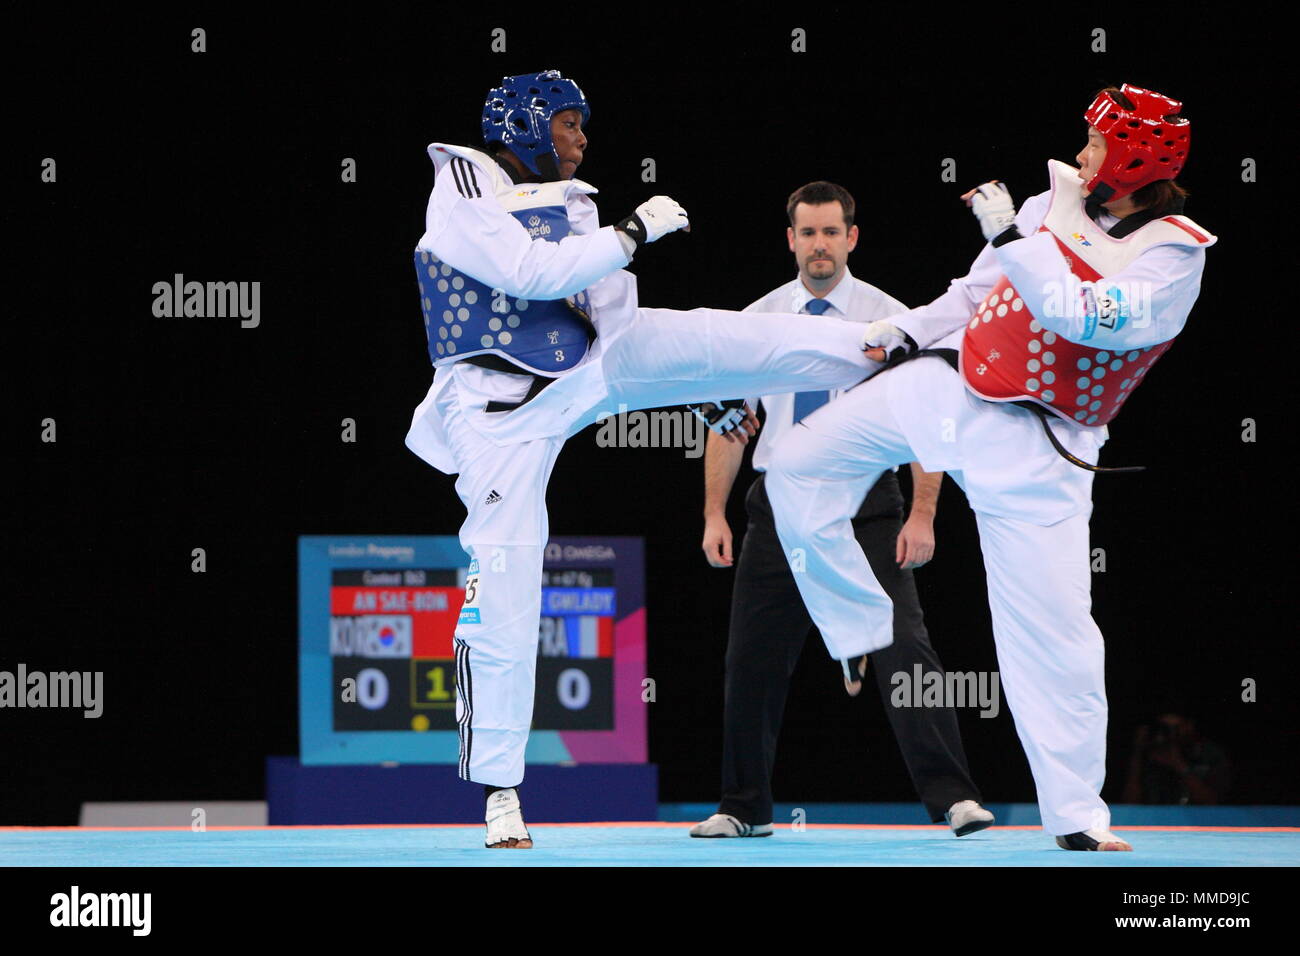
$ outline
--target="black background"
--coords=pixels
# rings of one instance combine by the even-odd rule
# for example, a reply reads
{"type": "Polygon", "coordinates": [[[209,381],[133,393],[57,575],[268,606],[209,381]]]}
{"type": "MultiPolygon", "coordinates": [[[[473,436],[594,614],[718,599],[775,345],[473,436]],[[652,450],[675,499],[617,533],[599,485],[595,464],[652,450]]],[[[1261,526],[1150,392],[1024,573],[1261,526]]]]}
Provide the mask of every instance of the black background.
{"type": "MultiPolygon", "coordinates": [[[[1266,14],[1227,15],[1191,3],[1136,13],[1044,8],[952,15],[848,6],[669,8],[649,5],[486,12],[466,3],[385,16],[365,10],[234,17],[211,6],[161,17],[12,14],[6,31],[8,314],[6,326],[6,615],[0,669],[105,671],[105,712],[97,721],[66,711],[0,710],[0,824],[71,824],[82,800],[262,799],[264,756],[297,753],[296,535],[303,534],[455,534],[462,516],[451,481],[407,452],[402,440],[430,373],[411,262],[432,180],[428,141],[477,144],[480,102],[502,75],[555,67],[579,81],[593,108],[583,178],[595,184],[607,223],[656,192],[672,195],[691,212],[693,230],[642,251],[633,264],[644,306],[739,308],[795,275],[784,237],[784,198],[810,179],[837,180],[856,195],[861,236],[852,271],[912,305],[930,300],[967,267],[983,241],[957,194],[991,177],[1007,181],[1018,200],[1047,188],[1046,159],[1071,160],[1084,141],[1083,109],[1099,86],[1126,81],[1182,98],[1193,124],[1187,213],[1219,236],[1188,328],[1114,427],[1102,463],[1149,465],[1144,475],[1097,479],[1092,544],[1107,551],[1107,572],[1094,576],[1094,614],[1106,638],[1111,724],[1107,798],[1116,801],[1135,724],[1166,708],[1191,715],[1234,761],[1233,803],[1296,803],[1291,472],[1292,311],[1287,278],[1294,90],[1266,14]],[[153,282],[186,279],[262,282],[262,321],[152,318],[153,282]],[[490,52],[491,28],[506,28],[508,53],[490,52]],[[193,27],[206,28],[208,53],[189,52],[193,27]],[[44,157],[57,160],[57,184],[39,182],[44,157]],[[358,442],[340,442],[341,419],[357,420],[358,442]],[[339,181],[344,157],[357,160],[358,183],[339,181]],[[40,442],[42,419],[56,419],[58,443],[40,442]],[[793,28],[807,29],[807,53],[790,52],[793,28]],[[1258,703],[1240,701],[1244,678],[1258,680],[1258,703]],[[207,573],[190,572],[194,547],[207,549],[207,573]],[[1242,443],[1243,418],[1258,422],[1258,442],[1242,443]],[[1107,30],[1107,52],[1090,51],[1094,27],[1107,30]],[[1258,161],[1258,182],[1242,183],[1244,158],[1258,161]],[[645,157],[657,161],[657,183],[640,181],[645,157]],[[943,159],[956,160],[957,183],[940,180],[943,159]]],[[[676,450],[598,448],[591,429],[570,441],[555,470],[548,499],[553,533],[647,537],[651,757],[660,766],[663,801],[717,798],[723,661],[731,572],[708,569],[701,554],[702,465],[676,450]]],[[[846,699],[835,667],[814,637],[795,677],[774,781],[778,801],[915,799],[876,695],[846,699]]],[[[949,670],[996,670],[975,523],[957,487],[946,481],[937,524],[938,556],[917,578],[930,630],[949,670]]],[[[1032,782],[1007,709],[994,721],[961,716],[971,767],[988,801],[1033,800],[1032,782]]],[[[744,527],[738,493],[731,524],[744,527]]]]}

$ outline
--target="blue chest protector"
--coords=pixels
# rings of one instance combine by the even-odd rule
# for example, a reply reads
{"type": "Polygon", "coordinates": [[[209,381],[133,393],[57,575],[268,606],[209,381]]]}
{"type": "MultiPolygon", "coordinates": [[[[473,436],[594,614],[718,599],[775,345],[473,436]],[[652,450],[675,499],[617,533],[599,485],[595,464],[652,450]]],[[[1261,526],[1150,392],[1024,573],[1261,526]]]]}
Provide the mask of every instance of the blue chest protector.
{"type": "MultiPolygon", "coordinates": [[[[416,250],[414,258],[419,283],[430,358],[436,367],[474,356],[496,355],[522,370],[553,378],[571,369],[582,359],[596,333],[588,315],[588,296],[585,290],[566,300],[521,300],[494,289],[438,260],[432,252],[416,250]]],[[[532,237],[557,242],[572,233],[564,205],[548,205],[511,211],[532,237]]]]}

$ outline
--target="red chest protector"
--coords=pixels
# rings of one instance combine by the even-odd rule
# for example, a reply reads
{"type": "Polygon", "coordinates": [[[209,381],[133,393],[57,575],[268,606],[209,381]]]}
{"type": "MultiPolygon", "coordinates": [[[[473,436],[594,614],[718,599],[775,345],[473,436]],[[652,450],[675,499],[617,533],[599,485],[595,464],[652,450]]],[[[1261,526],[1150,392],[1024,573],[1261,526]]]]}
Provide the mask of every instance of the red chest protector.
{"type": "MultiPolygon", "coordinates": [[[[1147,348],[1117,352],[1071,342],[1044,328],[1028,308],[1008,278],[1003,275],[977,307],[964,335],[959,364],[965,383],[981,399],[998,402],[1032,401],[1075,423],[1098,428],[1113,420],[1153,363],[1172,345],[1172,339],[1147,348]]],[[[1040,230],[1051,233],[1077,281],[1096,282],[1123,270],[1149,247],[1172,243],[1190,246],[1211,246],[1217,239],[1183,216],[1170,216],[1150,222],[1120,240],[1110,237],[1087,216],[1076,170],[1063,163],[1051,161],[1052,192],[1048,211],[1040,230]]],[[[1094,307],[1091,321],[1108,322],[1123,321],[1131,307],[1151,307],[1123,299],[1123,290],[1117,291],[1118,299],[1102,296],[1100,307],[1094,307]]],[[[1062,290],[1062,308],[1078,308],[1070,290],[1062,290]]]]}

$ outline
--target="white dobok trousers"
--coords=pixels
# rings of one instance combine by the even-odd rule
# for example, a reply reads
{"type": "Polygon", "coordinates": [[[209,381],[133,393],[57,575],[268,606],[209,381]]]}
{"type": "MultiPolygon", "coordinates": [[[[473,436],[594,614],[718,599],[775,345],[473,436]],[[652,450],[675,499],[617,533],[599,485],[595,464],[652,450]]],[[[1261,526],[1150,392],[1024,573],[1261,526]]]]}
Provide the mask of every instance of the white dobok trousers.
{"type": "MultiPolygon", "coordinates": [[[[493,443],[482,424],[493,417],[533,414],[528,405],[512,411],[487,413],[481,404],[468,406],[454,382],[433,397],[444,463],[449,452],[458,494],[468,513],[459,540],[473,560],[466,602],[456,632],[460,774],[466,780],[501,787],[515,786],[523,780],[525,748],[532,718],[539,631],[543,555],[549,532],[545,496],[550,473],[566,437],[623,406],[630,410],[772,393],[849,387],[880,366],[865,359],[860,346],[861,328],[834,318],[805,315],[771,315],[699,309],[688,312],[642,308],[621,334],[604,343],[599,358],[604,385],[580,417],[557,422],[556,435],[508,444],[493,443]]],[[[426,403],[416,417],[430,413],[426,403]]]]}
{"type": "Polygon", "coordinates": [[[936,357],[915,359],[865,382],[809,416],[777,445],[765,479],[779,536],[803,598],[833,658],[845,659],[882,648],[892,642],[892,607],[853,534],[851,520],[862,493],[885,469],[919,459],[928,471],[967,463],[971,469],[949,471],[974,505],[982,546],[1001,683],[1034,777],[1044,828],[1053,835],[1109,826],[1109,811],[1099,794],[1104,779],[1107,714],[1102,635],[1091,617],[1089,545],[1090,474],[1066,462],[1053,450],[1032,412],[969,398],[958,374],[936,357]],[[989,434],[998,431],[1000,447],[1017,449],[1017,455],[991,468],[989,434]],[[947,460],[928,463],[918,449],[926,446],[947,460]],[[1003,515],[985,510],[976,502],[1003,503],[1003,515]],[[909,395],[907,409],[890,402],[890,396],[909,395]],[[1035,483],[1049,483],[1036,497],[1035,483]],[[1017,509],[1035,520],[1015,517],[1017,509]]]}

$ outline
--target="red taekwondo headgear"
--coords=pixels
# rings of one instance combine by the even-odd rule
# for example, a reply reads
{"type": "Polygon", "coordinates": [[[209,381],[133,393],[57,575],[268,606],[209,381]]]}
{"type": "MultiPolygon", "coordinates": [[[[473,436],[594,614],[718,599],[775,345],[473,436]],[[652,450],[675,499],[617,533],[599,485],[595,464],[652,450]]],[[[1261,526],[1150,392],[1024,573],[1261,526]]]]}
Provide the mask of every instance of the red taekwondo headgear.
{"type": "Polygon", "coordinates": [[[1089,198],[1102,203],[1121,198],[1144,186],[1162,179],[1173,179],[1180,173],[1186,160],[1189,144],[1190,122],[1178,115],[1182,102],[1124,83],[1120,93],[1134,105],[1131,109],[1124,106],[1109,92],[1100,93],[1085,113],[1085,120],[1101,133],[1107,144],[1106,159],[1100,170],[1086,185],[1091,192],[1089,198]]]}

